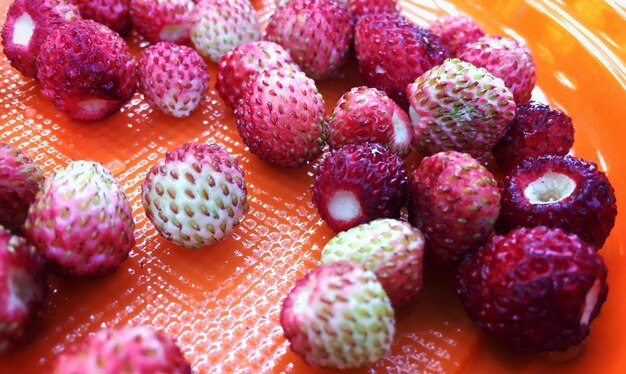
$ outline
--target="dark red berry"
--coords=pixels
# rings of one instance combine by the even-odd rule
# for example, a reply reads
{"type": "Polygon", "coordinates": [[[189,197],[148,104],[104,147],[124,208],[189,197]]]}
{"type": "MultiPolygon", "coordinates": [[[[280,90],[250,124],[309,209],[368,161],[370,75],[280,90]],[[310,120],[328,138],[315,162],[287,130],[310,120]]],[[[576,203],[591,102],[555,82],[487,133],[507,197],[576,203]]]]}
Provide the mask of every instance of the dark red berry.
{"type": "Polygon", "coordinates": [[[516,229],[505,236],[494,236],[480,249],[461,263],[457,278],[457,292],[470,318],[489,334],[502,341],[527,351],[563,351],[581,342],[589,333],[589,325],[598,314],[607,296],[608,288],[606,280],[607,270],[602,258],[592,247],[573,234],[567,234],[562,230],[542,227],[516,229]]]}

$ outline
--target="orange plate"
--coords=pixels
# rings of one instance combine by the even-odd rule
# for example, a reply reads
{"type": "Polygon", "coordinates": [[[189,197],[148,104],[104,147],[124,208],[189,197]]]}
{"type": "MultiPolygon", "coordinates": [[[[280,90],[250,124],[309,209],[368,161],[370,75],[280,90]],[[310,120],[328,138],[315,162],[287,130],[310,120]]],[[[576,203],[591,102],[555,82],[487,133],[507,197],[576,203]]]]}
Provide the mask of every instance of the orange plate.
{"type": "MultiPolygon", "coordinates": [[[[49,174],[75,159],[98,160],[110,168],[126,191],[134,210],[137,244],[127,262],[111,277],[90,282],[52,278],[48,307],[39,333],[33,342],[0,361],[0,373],[44,373],[57,353],[103,326],[152,325],[175,336],[197,372],[314,372],[290,352],[277,319],[282,300],[296,280],[316,265],[321,247],[333,234],[318,217],[308,195],[313,166],[294,171],[274,167],[249,154],[237,134],[232,113],[226,108],[214,90],[216,64],[210,64],[212,86],[208,99],[185,121],[167,117],[151,110],[139,94],[112,118],[95,124],[74,123],[66,118],[40,95],[37,82],[22,78],[3,58],[0,85],[1,123],[0,139],[27,151],[49,174]],[[246,173],[251,210],[232,237],[204,250],[186,250],[170,244],[158,236],[142,210],[139,193],[146,170],[168,151],[188,141],[222,144],[238,158],[246,173]]],[[[525,40],[533,51],[538,71],[538,85],[551,104],[562,108],[571,115],[577,128],[575,154],[598,163],[601,169],[607,172],[617,192],[620,210],[626,208],[626,178],[618,173],[625,168],[621,137],[625,136],[624,113],[626,81],[626,8],[617,0],[596,1],[574,0],[566,2],[545,0],[507,1],[400,1],[405,15],[422,25],[438,14],[464,12],[475,18],[488,32],[525,40]]],[[[626,373],[626,335],[620,330],[626,321],[626,280],[622,273],[626,263],[623,252],[625,220],[620,214],[612,234],[601,252],[609,267],[610,295],[588,338],[585,355],[566,364],[553,364],[540,356],[523,354],[502,346],[483,334],[466,318],[454,294],[452,270],[426,268],[425,289],[415,301],[398,312],[398,334],[391,355],[374,366],[375,371],[407,372],[532,373],[626,373]]],[[[329,112],[342,93],[361,82],[353,61],[349,62],[338,79],[318,83],[329,112]]],[[[253,2],[264,22],[273,9],[272,0],[253,2]]],[[[128,38],[135,54],[146,44],[135,33],[128,38]]],[[[9,0],[0,0],[0,11],[5,14],[9,0]]]]}

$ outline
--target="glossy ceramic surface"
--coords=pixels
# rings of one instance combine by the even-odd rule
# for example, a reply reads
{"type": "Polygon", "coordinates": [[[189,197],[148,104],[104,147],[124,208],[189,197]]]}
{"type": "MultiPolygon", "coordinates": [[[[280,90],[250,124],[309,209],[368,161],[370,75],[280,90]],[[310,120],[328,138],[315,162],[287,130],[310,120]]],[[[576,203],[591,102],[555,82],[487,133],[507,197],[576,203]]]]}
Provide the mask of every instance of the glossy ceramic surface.
{"type": "MultiPolygon", "coordinates": [[[[45,373],[56,354],[102,326],[153,325],[175,336],[197,372],[314,372],[290,352],[277,320],[281,301],[296,280],[316,265],[320,249],[333,234],[319,218],[309,199],[313,165],[296,171],[276,168],[249,154],[237,134],[232,113],[226,109],[214,89],[216,64],[210,64],[211,90],[209,97],[191,117],[180,121],[152,111],[138,93],[117,116],[94,124],[72,123],[40,95],[37,82],[23,78],[2,58],[0,65],[0,138],[28,152],[49,174],[74,159],[98,160],[108,166],[126,191],[135,213],[137,246],[119,272],[108,278],[86,282],[52,278],[49,302],[38,336],[31,343],[0,361],[0,373],[45,373]],[[251,211],[231,238],[201,251],[187,250],[171,245],[158,236],[142,210],[139,193],[146,170],[168,151],[188,141],[220,143],[228,148],[239,160],[246,173],[251,211]]],[[[574,154],[596,162],[606,171],[617,192],[620,213],[626,208],[626,179],[623,174],[626,103],[626,8],[621,0],[431,1],[400,1],[405,15],[421,25],[440,14],[464,12],[471,16],[489,33],[505,35],[526,41],[533,52],[538,72],[538,90],[535,95],[569,112],[577,128],[574,154]]],[[[454,294],[452,270],[427,264],[424,291],[410,304],[397,312],[398,334],[391,355],[371,368],[375,372],[512,373],[626,373],[626,336],[621,329],[626,322],[626,288],[624,244],[626,237],[624,214],[619,214],[612,234],[601,251],[609,267],[609,297],[589,336],[583,356],[559,365],[537,355],[521,354],[488,338],[466,318],[454,294]]],[[[352,60],[336,79],[318,83],[329,112],[343,92],[362,82],[352,60]]],[[[253,1],[264,22],[273,9],[272,0],[253,1]]],[[[135,33],[128,38],[135,54],[146,45],[135,33]]],[[[5,14],[9,0],[0,0],[0,13],[5,14]]],[[[418,157],[412,156],[407,163],[414,164],[418,157]]]]}

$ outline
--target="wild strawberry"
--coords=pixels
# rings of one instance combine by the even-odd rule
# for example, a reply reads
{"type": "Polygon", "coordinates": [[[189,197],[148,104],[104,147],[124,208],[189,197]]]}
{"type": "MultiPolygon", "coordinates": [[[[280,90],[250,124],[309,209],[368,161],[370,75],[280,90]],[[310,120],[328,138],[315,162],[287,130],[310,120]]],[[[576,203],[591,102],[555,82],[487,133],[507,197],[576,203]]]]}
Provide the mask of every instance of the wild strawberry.
{"type": "Polygon", "coordinates": [[[110,172],[100,164],[89,161],[77,161],[71,163],[65,168],[45,180],[42,188],[29,210],[24,229],[27,238],[40,251],[47,262],[48,270],[56,275],[81,278],[91,278],[107,276],[115,272],[126,259],[135,242],[134,235],[134,224],[129,203],[124,193],[110,172]]]}
{"type": "Polygon", "coordinates": [[[362,86],[356,87],[346,93],[340,98],[327,125],[327,142],[333,150],[347,144],[378,143],[384,145],[397,153],[402,158],[407,157],[411,150],[412,128],[408,115],[392,100],[383,92],[376,89],[362,86]]]}
{"type": "Polygon", "coordinates": [[[456,57],[460,49],[467,44],[474,42],[485,35],[484,31],[470,18],[464,15],[444,15],[435,19],[428,27],[431,32],[436,35],[449,51],[452,58],[456,57]]]}
{"type": "Polygon", "coordinates": [[[129,6],[132,22],[135,29],[148,41],[153,44],[163,41],[167,41],[177,44],[187,44],[190,40],[190,34],[191,22],[190,15],[195,5],[194,0],[130,0],[129,6]]]}
{"type": "Polygon", "coordinates": [[[148,327],[129,327],[120,329],[105,329],[98,331],[81,344],[60,355],[56,362],[53,370],[53,374],[118,373],[146,373],[191,374],[191,368],[173,338],[163,333],[148,327]]]}
{"type": "Polygon", "coordinates": [[[169,42],[161,42],[145,49],[138,62],[138,77],[139,89],[149,104],[164,113],[176,117],[188,117],[205,98],[209,83],[209,76],[206,65],[202,57],[190,47],[177,45],[169,42]]]}
{"type": "Polygon", "coordinates": [[[607,296],[607,269],[601,257],[593,248],[572,234],[567,234],[561,230],[543,227],[519,228],[503,236],[494,236],[479,250],[460,264],[457,280],[457,291],[469,317],[488,333],[499,340],[527,351],[563,351],[581,342],[589,333],[589,325],[598,314],[607,296]]]}
{"type": "Polygon", "coordinates": [[[159,233],[166,239],[186,248],[200,248],[211,244],[230,235],[234,228],[238,226],[248,209],[247,196],[244,174],[237,162],[228,152],[218,145],[197,144],[189,143],[168,153],[150,169],[142,185],[142,202],[147,216],[152,222],[159,233]]]}
{"type": "Polygon", "coordinates": [[[536,77],[534,60],[528,47],[512,39],[495,36],[483,36],[475,42],[466,44],[458,51],[457,56],[462,60],[470,63],[478,67],[484,68],[490,72],[495,76],[502,79],[507,87],[513,94],[515,102],[519,104],[527,103],[531,97],[532,91],[535,85],[536,77]]]}
{"type": "Polygon", "coordinates": [[[42,184],[44,177],[42,170],[23,152],[6,143],[0,142],[0,225],[14,232],[19,232],[26,218],[29,207],[33,201],[42,184]]]}
{"type": "Polygon", "coordinates": [[[394,313],[389,300],[375,274],[358,263],[339,261],[322,265],[308,274],[297,282],[284,301],[280,316],[280,321],[286,338],[290,343],[291,349],[308,364],[316,367],[341,369],[363,367],[373,363],[385,356],[389,351],[395,331],[394,313]]]}
{"type": "Polygon", "coordinates": [[[336,232],[343,231],[378,218],[399,218],[400,210],[405,204],[407,199],[408,176],[403,163],[396,153],[380,145],[368,143],[364,144],[348,145],[326,154],[318,166],[316,172],[314,184],[312,188],[313,200],[320,215],[332,230],[336,232]]]}
{"type": "Polygon", "coordinates": [[[50,99],[59,110],[66,113],[72,119],[82,121],[93,121],[105,118],[114,114],[132,97],[135,91],[136,81],[135,73],[136,65],[125,41],[116,33],[104,26],[91,20],[83,20],[63,25],[52,32],[43,44],[37,59],[38,71],[42,93],[46,98],[50,99]]]}
{"type": "Polygon", "coordinates": [[[424,237],[418,229],[412,227],[409,223],[393,219],[379,219],[359,225],[338,234],[325,245],[322,251],[321,262],[326,263],[343,260],[353,261],[361,264],[375,273],[388,296],[393,306],[399,306],[405,303],[418,293],[422,286],[422,275],[424,244],[424,237]]]}
{"type": "Polygon", "coordinates": [[[294,0],[279,8],[270,18],[266,31],[265,39],[278,43],[288,50],[294,60],[307,75],[315,80],[321,80],[332,76],[344,61],[353,39],[353,18],[344,2],[332,0],[294,0]]]}
{"type": "Polygon", "coordinates": [[[325,110],[323,98],[317,89],[314,81],[306,77],[304,73],[288,68],[280,68],[259,73],[247,88],[243,98],[235,112],[237,126],[241,137],[252,153],[269,162],[283,167],[300,167],[317,158],[321,153],[325,145],[324,131],[324,120],[325,110]]]}
{"type": "Polygon", "coordinates": [[[240,100],[243,96],[247,85],[251,83],[258,73],[267,70],[285,68],[289,67],[295,70],[299,70],[299,67],[295,64],[287,51],[280,45],[272,42],[264,41],[257,41],[239,45],[226,53],[221,59],[218,66],[216,86],[219,95],[230,108],[236,109],[240,100]]]}
{"type": "Polygon", "coordinates": [[[506,134],[493,149],[493,153],[498,164],[505,169],[510,169],[518,164],[525,158],[541,156],[546,154],[563,155],[567,154],[574,142],[574,129],[571,118],[559,109],[554,109],[540,103],[532,101],[528,104],[517,105],[514,121],[509,125],[506,134]]]}
{"type": "Polygon", "coordinates": [[[398,0],[347,0],[347,4],[349,9],[353,15],[358,18],[359,17],[370,14],[377,14],[384,13],[397,14],[399,13],[398,4],[398,0]]]}
{"type": "Polygon", "coordinates": [[[357,23],[355,30],[355,48],[358,61],[359,69],[367,85],[384,91],[404,109],[408,109],[408,99],[406,93],[407,85],[433,66],[440,64],[448,57],[448,52],[436,37],[427,30],[417,26],[399,14],[374,14],[361,17],[357,23]]]}
{"type": "Polygon", "coordinates": [[[504,85],[502,80],[494,76],[486,70],[456,59],[448,59],[444,63],[433,68],[425,73],[408,86],[407,91],[411,105],[409,113],[413,126],[413,142],[418,151],[424,155],[429,155],[443,151],[452,150],[468,153],[474,157],[481,157],[490,150],[505,134],[507,125],[514,119],[516,106],[511,93],[504,85]]]}
{"type": "Polygon", "coordinates": [[[613,228],[617,211],[614,189],[605,174],[598,170],[596,164],[579,158],[568,156],[545,155],[539,157],[526,159],[500,179],[500,188],[502,195],[502,208],[498,223],[499,228],[504,231],[520,226],[531,227],[540,225],[560,228],[567,232],[574,233],[597,249],[601,248],[613,228]]]}
{"type": "Polygon", "coordinates": [[[91,19],[104,25],[123,36],[129,33],[132,27],[129,5],[130,0],[73,0],[78,7],[80,11],[81,16],[86,19],[91,19]]]}
{"type": "Polygon", "coordinates": [[[65,0],[14,0],[9,7],[4,25],[2,29],[2,42],[4,53],[10,61],[12,66],[21,72],[25,77],[37,78],[37,58],[41,45],[49,34],[56,28],[68,22],[80,19],[78,8],[73,4],[65,0]]]}
{"type": "Polygon", "coordinates": [[[424,233],[427,252],[439,261],[448,262],[459,260],[468,252],[478,247],[485,242],[493,230],[500,210],[500,194],[497,187],[497,183],[492,174],[469,155],[451,151],[447,151],[425,158],[411,176],[410,185],[409,221],[424,233]]]}
{"type": "Polygon", "coordinates": [[[0,357],[10,352],[20,345],[25,343],[33,332],[45,306],[47,291],[47,276],[43,260],[36,251],[34,247],[28,244],[24,238],[13,235],[8,231],[0,226],[0,357]]]}
{"type": "Polygon", "coordinates": [[[241,44],[259,40],[261,36],[260,26],[254,9],[248,0],[201,0],[196,6],[192,13],[191,39],[197,51],[217,63],[226,52],[241,44]]]}

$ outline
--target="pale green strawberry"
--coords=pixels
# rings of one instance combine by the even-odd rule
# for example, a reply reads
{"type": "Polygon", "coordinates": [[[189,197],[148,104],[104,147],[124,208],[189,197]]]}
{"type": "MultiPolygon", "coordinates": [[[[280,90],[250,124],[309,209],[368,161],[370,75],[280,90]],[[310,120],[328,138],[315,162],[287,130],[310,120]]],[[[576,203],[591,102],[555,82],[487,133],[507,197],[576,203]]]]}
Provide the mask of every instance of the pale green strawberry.
{"type": "Polygon", "coordinates": [[[326,244],[322,251],[321,262],[326,263],[342,260],[348,260],[360,263],[376,274],[394,306],[402,305],[416,295],[423,285],[422,278],[424,243],[424,238],[421,232],[408,223],[394,219],[378,219],[339,233],[326,244]]]}
{"type": "Polygon", "coordinates": [[[247,194],[243,172],[234,158],[218,145],[197,144],[189,143],[170,152],[149,171],[142,185],[142,202],[147,215],[159,233],[165,238],[183,247],[194,248],[204,247],[228,236],[241,221],[248,209],[247,194]]]}

